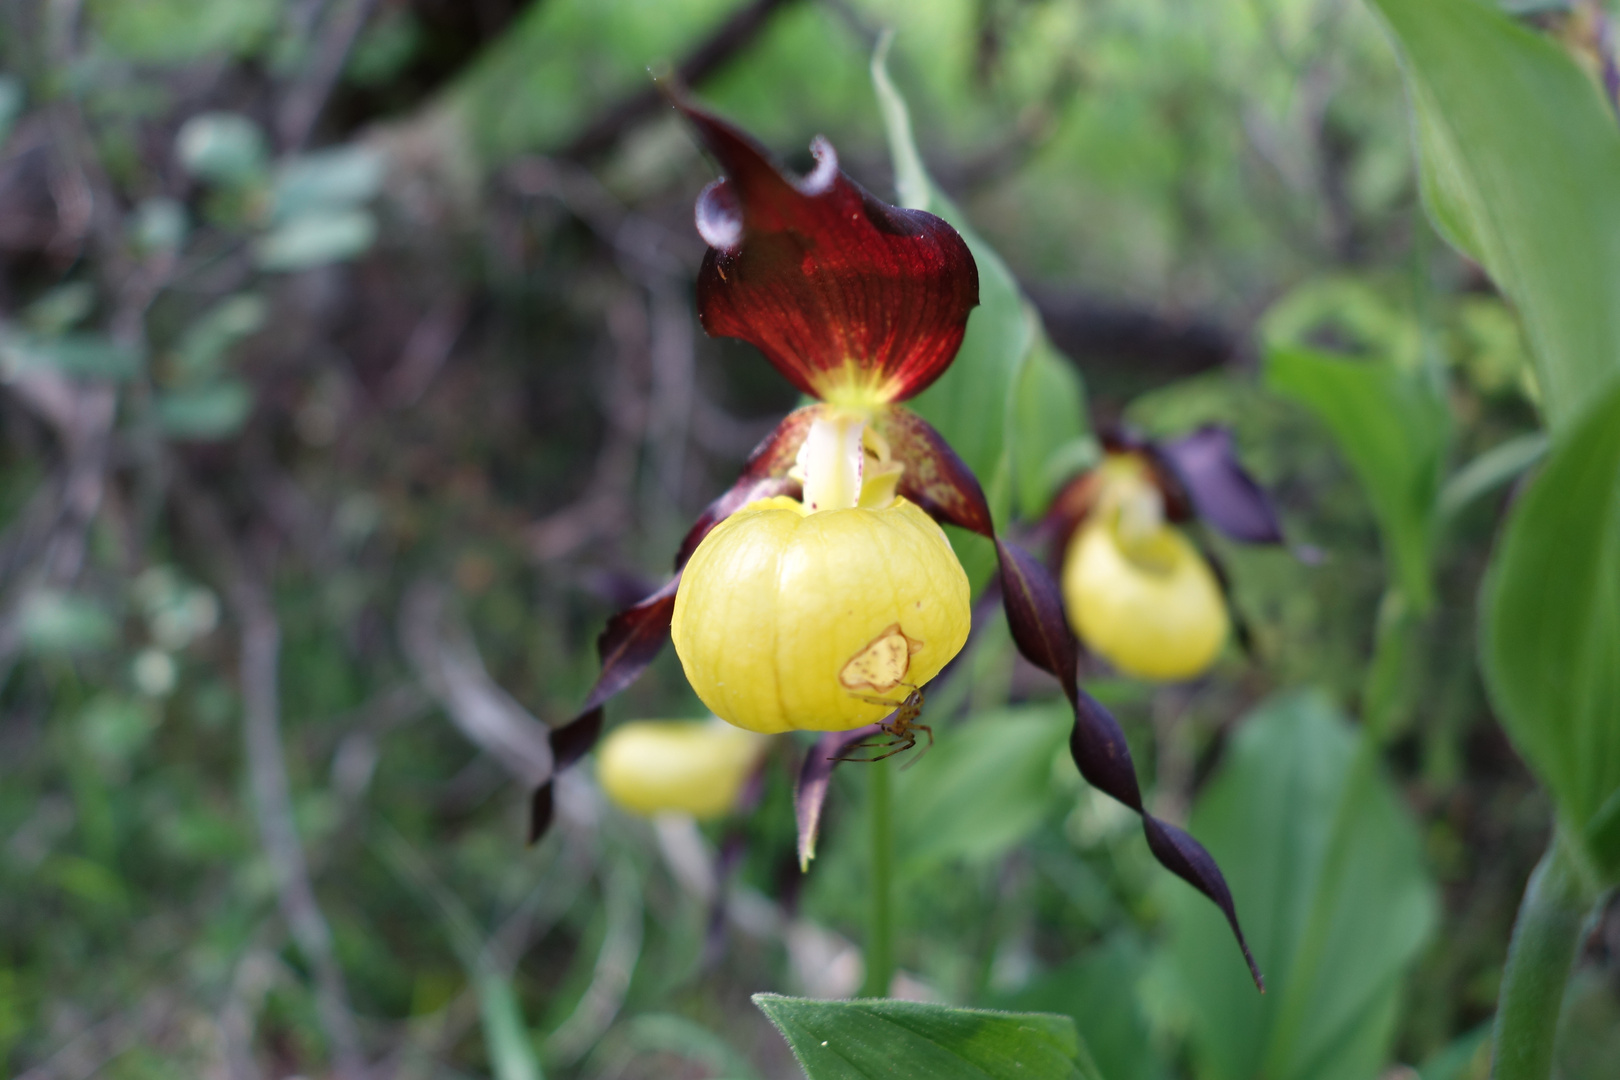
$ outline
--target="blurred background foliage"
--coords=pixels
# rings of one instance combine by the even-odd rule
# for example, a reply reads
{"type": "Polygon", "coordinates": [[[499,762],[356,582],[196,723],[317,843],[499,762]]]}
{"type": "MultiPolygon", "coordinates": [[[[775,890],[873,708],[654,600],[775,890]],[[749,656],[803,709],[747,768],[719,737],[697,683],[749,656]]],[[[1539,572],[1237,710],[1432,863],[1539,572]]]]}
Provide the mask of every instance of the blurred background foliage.
{"type": "MultiPolygon", "coordinates": [[[[859,985],[864,861],[859,785],[839,774],[818,862],[798,876],[788,778],[800,749],[778,745],[755,813],[713,826],[633,819],[603,802],[588,765],[564,774],[554,835],[524,849],[525,746],[573,713],[596,670],[592,641],[605,616],[658,581],[683,531],[795,396],[748,346],[703,338],[692,310],[692,199],[714,173],[646,78],[667,66],[798,167],[814,134],[832,138],[849,173],[887,200],[896,187],[867,63],[883,27],[928,171],[1039,308],[1056,359],[1082,375],[1096,425],[1127,420],[1155,436],[1223,422],[1283,508],[1290,550],[1238,549],[1213,538],[1254,641],[1196,684],[1154,688],[1095,669],[1088,684],[1124,720],[1157,813],[1190,823],[1227,870],[1273,994],[1255,998],[1214,910],[1155,867],[1130,817],[1074,778],[1052,684],[1018,662],[993,607],[928,706],[940,746],[898,782],[902,993],[924,999],[1068,1013],[1111,1080],[1373,1077],[1402,1061],[1429,1080],[1484,1076],[1481,1047],[1520,890],[1546,840],[1550,809],[1490,716],[1474,663],[1474,598],[1510,480],[1538,455],[1535,387],[1517,320],[1476,267],[1448,251],[1423,217],[1396,54],[1367,8],[1346,0],[11,0],[0,35],[0,1068],[25,1076],[790,1077],[798,1067],[746,996],[758,989],[841,997],[859,985]],[[1431,487],[1494,448],[1497,458],[1441,490],[1442,517],[1415,519],[1300,380],[1323,353],[1423,386],[1409,482],[1431,487]],[[1324,870],[1322,853],[1371,708],[1388,751],[1354,798],[1344,866],[1324,870]],[[1424,616],[1371,664],[1389,579],[1424,616]]],[[[1607,1077],[1620,1050],[1620,912],[1587,937],[1565,1021],[1563,1076],[1607,1077]]],[[[697,717],[702,711],[668,654],[609,717],[697,717]]],[[[1597,6],[1546,3],[1522,15],[1592,67],[1597,6]]]]}

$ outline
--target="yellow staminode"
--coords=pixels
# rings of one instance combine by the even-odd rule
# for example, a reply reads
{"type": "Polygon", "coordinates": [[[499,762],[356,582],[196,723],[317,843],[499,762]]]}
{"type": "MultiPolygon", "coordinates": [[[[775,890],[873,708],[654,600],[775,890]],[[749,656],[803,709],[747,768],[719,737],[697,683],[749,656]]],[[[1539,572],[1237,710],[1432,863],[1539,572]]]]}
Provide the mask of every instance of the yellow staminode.
{"type": "Polygon", "coordinates": [[[1221,588],[1207,561],[1181,531],[1163,521],[1163,499],[1136,458],[1118,458],[1105,463],[1099,502],[1068,544],[1062,574],[1062,590],[1069,621],[1086,646],[1129,675],[1167,681],[1193,678],[1207,669],[1218,655],[1229,632],[1229,618],[1221,588]]]}
{"type": "Polygon", "coordinates": [[[621,725],[606,736],[597,752],[597,774],[604,791],[617,805],[633,813],[648,815],[664,812],[684,812],[703,820],[721,816],[733,806],[741,789],[769,742],[766,738],[718,721],[637,721],[621,725]]]}
{"type": "Polygon", "coordinates": [[[845,730],[881,719],[903,701],[910,689],[931,680],[965,644],[970,620],[969,584],[941,528],[915,505],[892,494],[897,474],[882,445],[845,437],[847,419],[833,418],[824,438],[812,433],[804,460],[806,502],[784,497],[758,500],[729,517],[705,537],[684,570],[674,609],[671,635],[688,679],[703,702],[720,717],[743,728],[770,733],[794,729],[845,730]],[[847,475],[852,466],[860,480],[852,486],[847,475]],[[834,495],[846,505],[828,505],[834,495]],[[848,447],[858,456],[850,466],[848,447]]]}

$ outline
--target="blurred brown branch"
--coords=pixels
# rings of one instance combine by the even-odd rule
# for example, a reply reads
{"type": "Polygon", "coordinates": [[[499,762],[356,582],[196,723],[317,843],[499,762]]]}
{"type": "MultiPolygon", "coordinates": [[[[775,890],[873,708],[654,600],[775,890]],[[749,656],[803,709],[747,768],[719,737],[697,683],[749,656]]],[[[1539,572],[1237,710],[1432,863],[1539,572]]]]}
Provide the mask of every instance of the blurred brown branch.
{"type": "Polygon", "coordinates": [[[488,675],[468,630],[449,614],[447,590],[434,582],[420,581],[410,588],[401,606],[399,628],[401,643],[423,684],[438,701],[463,735],[528,788],[551,777],[554,765],[547,726],[533,717],[488,675]]]}

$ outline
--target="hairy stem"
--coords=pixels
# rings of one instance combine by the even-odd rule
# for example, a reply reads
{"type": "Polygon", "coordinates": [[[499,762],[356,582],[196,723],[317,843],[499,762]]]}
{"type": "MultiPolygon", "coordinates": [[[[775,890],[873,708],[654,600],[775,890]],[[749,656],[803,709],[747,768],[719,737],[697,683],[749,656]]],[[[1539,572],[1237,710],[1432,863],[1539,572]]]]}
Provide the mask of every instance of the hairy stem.
{"type": "Polygon", "coordinates": [[[1546,1080],[1551,1075],[1555,1037],[1565,990],[1592,897],[1562,840],[1557,836],[1532,874],[1517,915],[1499,999],[1494,1031],[1493,1076],[1496,1080],[1546,1080]]]}
{"type": "Polygon", "coordinates": [[[871,908],[865,954],[865,978],[861,991],[863,997],[887,997],[894,973],[893,940],[893,824],[890,771],[886,763],[876,763],[869,770],[869,813],[871,817],[871,878],[869,884],[871,908]]]}

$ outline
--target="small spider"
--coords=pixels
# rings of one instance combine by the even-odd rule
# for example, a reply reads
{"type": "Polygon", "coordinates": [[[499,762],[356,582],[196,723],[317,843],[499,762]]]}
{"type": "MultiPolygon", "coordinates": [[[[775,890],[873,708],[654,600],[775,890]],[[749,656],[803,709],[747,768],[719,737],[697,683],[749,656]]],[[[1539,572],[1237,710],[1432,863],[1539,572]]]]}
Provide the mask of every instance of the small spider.
{"type": "Polygon", "coordinates": [[[867,739],[845,746],[845,750],[871,749],[885,751],[874,755],[861,757],[837,756],[831,760],[855,762],[878,762],[916,747],[918,730],[925,733],[928,739],[928,746],[902,768],[908,768],[933,746],[934,736],[930,726],[916,722],[923,704],[924,696],[921,688],[907,683],[899,683],[910,691],[903,701],[898,702],[876,696],[852,695],[872,704],[894,706],[895,710],[891,716],[879,723],[880,732],[867,739]]]}

